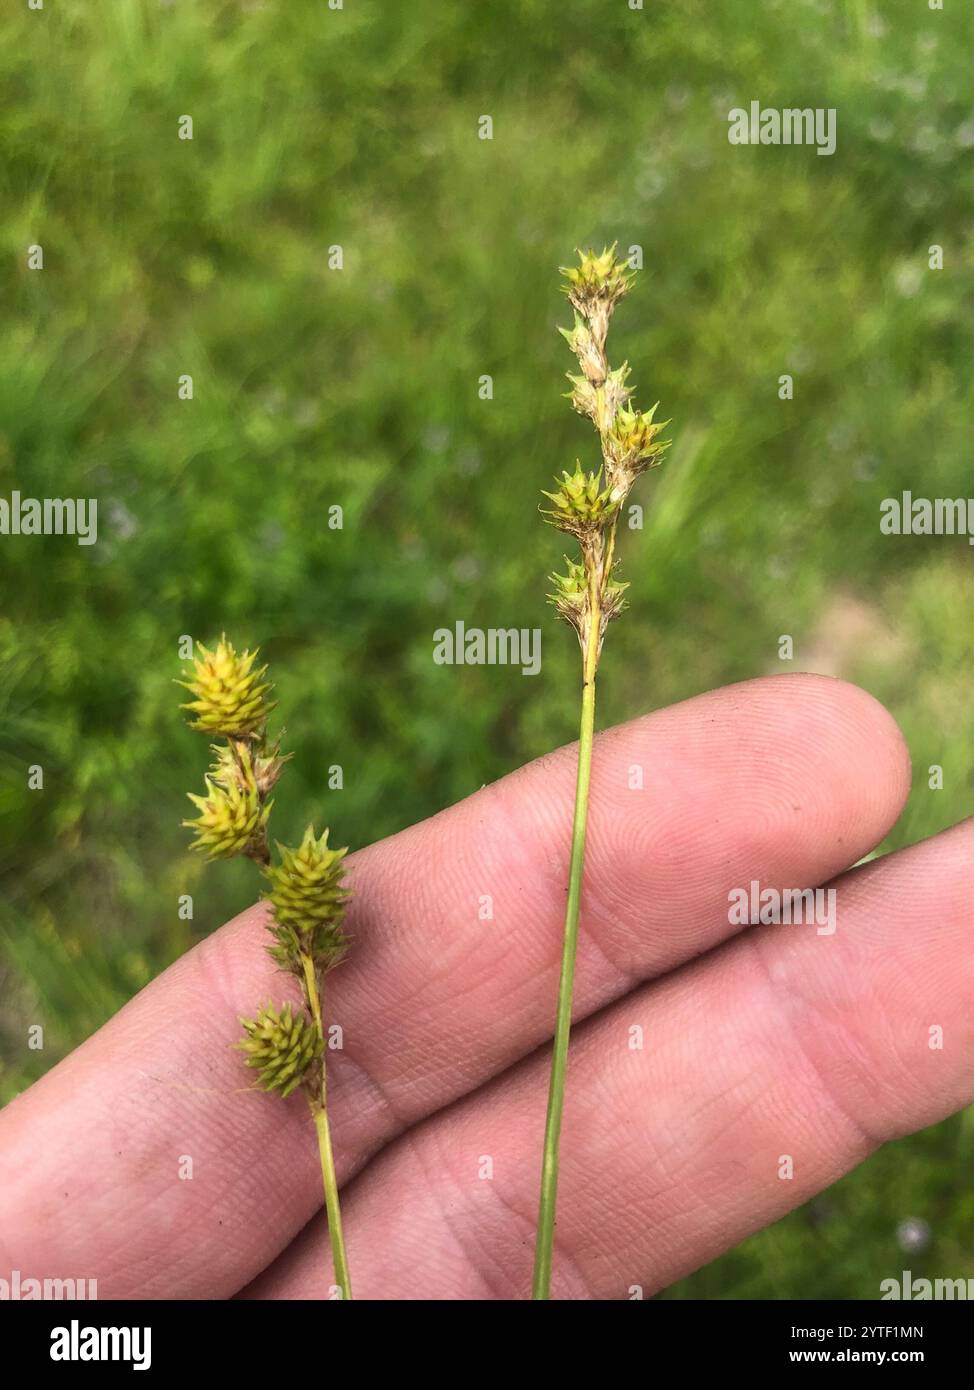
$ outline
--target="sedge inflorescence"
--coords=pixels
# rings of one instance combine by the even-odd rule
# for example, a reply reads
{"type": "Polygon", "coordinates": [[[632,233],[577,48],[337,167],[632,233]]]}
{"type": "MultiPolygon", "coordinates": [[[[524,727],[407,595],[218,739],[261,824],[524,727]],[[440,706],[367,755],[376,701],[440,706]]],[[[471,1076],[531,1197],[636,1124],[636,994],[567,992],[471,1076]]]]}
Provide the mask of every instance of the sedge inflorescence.
{"type": "Polygon", "coordinates": [[[189,794],[199,815],[183,823],[194,832],[192,847],[210,860],[246,856],[259,866],[267,881],[269,953],[276,964],[299,981],[301,1004],[266,1002],[252,1018],[240,1018],[244,1036],[237,1042],[246,1066],[256,1073],[256,1089],[286,1098],[302,1087],[309,1104],[317,1136],[335,1286],[344,1300],[352,1297],[328,1115],[325,1029],[323,1021],[323,978],[343,957],[348,947],[343,921],[350,893],[344,885],[345,849],[329,849],[327,828],[319,837],[311,825],[295,849],[278,843],[276,862],[268,846],[267,827],[272,805],[271,794],[290,755],[280,754],[280,740],[269,741],[266,722],[274,706],[266,665],[259,665],[257,650],[238,652],[223,635],[212,651],[198,643],[193,663],[180,682],[193,698],[184,703],[192,728],[223,740],[210,746],[212,758],[203,795],[189,794]]]}
{"type": "Polygon", "coordinates": [[[264,897],[271,907],[269,952],[277,965],[297,978],[304,994],[304,1009],[285,1004],[279,1011],[268,1003],[253,1019],[241,1019],[246,1036],[240,1044],[248,1066],[257,1069],[259,1088],[288,1094],[304,1082],[313,1098],[318,1094],[322,1042],[319,993],[322,976],[342,959],[347,949],[343,920],[349,893],[343,884],[345,849],[329,849],[327,829],[318,837],[311,825],[296,849],[277,843],[277,862],[272,859],[267,837],[272,792],[290,755],[280,754],[279,741],[268,741],[267,720],[275,705],[269,698],[272,688],[256,651],[238,652],[224,635],[212,651],[199,643],[192,667],[180,682],[193,697],[181,706],[189,712],[191,728],[225,739],[211,746],[212,759],[203,794],[188,794],[199,814],[183,823],[195,833],[191,847],[211,860],[245,856],[258,863],[269,884],[264,897]]]}
{"type": "Polygon", "coordinates": [[[595,425],[603,458],[599,469],[586,471],[580,463],[556,479],[554,490],[543,493],[551,505],[542,509],[547,521],[578,541],[578,558],[565,557],[566,571],[552,576],[550,599],[560,617],[574,628],[582,649],[582,685],[575,801],[564,932],[543,1148],[532,1298],[550,1298],[562,1119],[565,1099],[575,965],[579,930],[595,717],[596,679],[606,626],[624,609],[626,585],[616,578],[616,534],[621,513],[637,477],[660,461],[667,444],[659,437],[666,424],[655,420],[656,406],[644,413],[632,407],[628,363],[612,369],[605,354],[609,321],[616,305],[629,291],[633,278],[629,265],[616,257],[614,246],[601,252],[579,252],[579,266],[562,269],[565,292],[575,314],[572,328],[560,330],[577,358],[580,373],[568,373],[572,406],[595,425]]]}
{"type": "Polygon", "coordinates": [[[607,625],[625,606],[624,592],[627,586],[616,579],[615,539],[619,517],[635,481],[645,470],[659,463],[668,443],[659,437],[667,422],[655,421],[658,404],[645,413],[632,408],[628,363],[611,369],[605,352],[609,321],[616,304],[629,292],[634,276],[626,262],[617,259],[614,246],[597,255],[594,251],[579,252],[579,266],[563,268],[564,290],[575,314],[572,328],[560,330],[578,359],[579,374],[567,373],[572,388],[568,395],[576,411],[592,421],[601,442],[602,464],[598,470],[586,471],[580,463],[555,480],[555,490],[543,493],[551,505],[543,510],[547,521],[579,541],[580,557],[576,562],[566,557],[567,572],[551,576],[554,589],[549,596],[559,615],[576,630],[584,653],[588,648],[592,624],[597,623],[597,651],[601,646],[607,625]]]}

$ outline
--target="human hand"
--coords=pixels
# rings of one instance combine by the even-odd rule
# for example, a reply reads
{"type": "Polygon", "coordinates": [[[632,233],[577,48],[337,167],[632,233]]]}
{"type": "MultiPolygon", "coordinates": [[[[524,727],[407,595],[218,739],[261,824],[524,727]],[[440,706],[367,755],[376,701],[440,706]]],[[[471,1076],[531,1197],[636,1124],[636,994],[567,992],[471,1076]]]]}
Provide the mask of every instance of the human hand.
{"type": "MultiPolygon", "coordinates": [[[[846,873],[894,824],[909,789],[909,757],[891,717],[864,691],[816,676],[783,676],[725,688],[601,734],[596,743],[551,1297],[625,1300],[637,1284],[647,1297],[824,1189],[881,1143],[937,1121],[974,1098],[973,828],[968,824],[846,873]],[[825,884],[839,875],[836,933],[795,924],[737,929],[728,922],[728,893],[753,882],[785,889],[825,884]],[[779,1178],[779,1155],[793,1155],[794,1178],[779,1178]],[[932,1025],[944,1029],[943,1049],[928,1046],[932,1025]],[[630,789],[632,766],[642,767],[643,790],[630,789]]],[[[330,1108],[356,1298],[519,1299],[529,1296],[550,1041],[557,986],[575,763],[571,747],[534,763],[439,816],[350,857],[352,955],[328,980],[328,1017],[343,1027],[343,1049],[329,1054],[330,1108]]],[[[266,956],[262,907],[252,908],[176,962],[93,1037],[0,1113],[0,1274],[97,1279],[99,1298],[324,1298],[332,1283],[320,1221],[321,1183],[308,1106],[251,1091],[235,1042],[239,1015],[291,988],[266,956]],[[192,1158],[192,1179],[179,1177],[183,1155],[192,1158]]]]}

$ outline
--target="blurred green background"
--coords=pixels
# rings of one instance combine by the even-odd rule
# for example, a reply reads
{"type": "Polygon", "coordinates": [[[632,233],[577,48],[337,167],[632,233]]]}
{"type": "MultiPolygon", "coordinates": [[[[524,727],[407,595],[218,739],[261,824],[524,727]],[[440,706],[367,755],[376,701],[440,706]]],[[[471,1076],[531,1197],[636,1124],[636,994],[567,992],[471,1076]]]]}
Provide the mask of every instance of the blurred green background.
{"type": "MultiPolygon", "coordinates": [[[[642,246],[647,269],[613,325],[612,358],[629,357],[641,405],[660,398],[675,441],[665,468],[640,486],[647,527],[623,540],[633,607],[607,644],[599,721],[604,725],[726,682],[778,669],[820,669],[860,682],[887,704],[908,736],[916,770],[911,802],[885,849],[913,842],[969,812],[974,758],[969,635],[974,573],[966,539],[882,537],[878,503],[887,495],[968,496],[970,468],[974,10],[956,3],[932,12],[922,0],[735,0],[628,8],[626,0],[491,0],[491,4],[256,4],[112,0],[112,5],[17,2],[0,21],[2,299],[0,345],[0,495],[98,496],[100,540],[90,549],[60,538],[0,538],[0,914],[3,1098],[12,1096],[255,892],[249,864],[204,869],[186,855],[185,792],[200,782],[203,748],[176,711],[179,635],[260,645],[273,670],[295,760],[278,792],[276,834],[291,839],[313,818],[356,846],[410,824],[575,734],[577,649],[541,601],[562,546],[538,518],[539,487],[595,441],[561,396],[570,358],[554,326],[568,321],[555,272],[579,244],[642,246]],[[544,627],[543,674],[527,680],[509,668],[434,666],[431,632],[462,617],[470,625],[544,627]],[[727,111],[755,98],[765,106],[836,107],[838,151],[728,145],[727,111]],[[27,1024],[44,1021],[47,1050],[25,1050],[27,1024]],[[194,893],[195,921],[177,921],[176,897],[194,893]],[[26,765],[43,764],[44,792],[26,790],[26,765]],[[778,660],[779,634],[795,637],[794,662],[778,660]],[[27,269],[29,245],[43,245],[44,271],[27,269]],[[328,506],[344,507],[344,530],[327,529],[328,506]],[[932,763],[944,765],[944,790],[927,789],[932,763]],[[194,400],[176,398],[182,373],[194,377],[194,400]],[[332,763],[344,767],[344,790],[326,788],[332,763]],[[930,245],[944,247],[944,270],[927,269],[930,245]],[[794,375],[794,400],[778,399],[781,374],[794,375]],[[194,119],[193,141],[176,138],[183,114],[194,119]],[[493,140],[477,139],[483,114],[493,117],[493,140]],[[493,377],[493,400],[478,398],[481,375],[493,377]]],[[[974,1122],[970,1113],[887,1149],[826,1195],[670,1291],[667,1296],[872,1297],[890,1273],[974,1276],[974,1122]]]]}

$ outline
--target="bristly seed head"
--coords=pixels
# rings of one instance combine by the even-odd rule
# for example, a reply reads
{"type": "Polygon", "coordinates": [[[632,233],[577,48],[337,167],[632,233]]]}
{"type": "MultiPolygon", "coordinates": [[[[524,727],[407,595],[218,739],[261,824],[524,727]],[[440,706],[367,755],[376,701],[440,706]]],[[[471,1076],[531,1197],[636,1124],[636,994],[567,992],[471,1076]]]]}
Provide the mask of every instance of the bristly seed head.
{"type": "Polygon", "coordinates": [[[602,469],[597,473],[586,473],[578,462],[574,474],[564,471],[561,479],[555,479],[556,491],[542,493],[551,500],[553,507],[543,512],[549,523],[582,539],[601,529],[617,512],[622,498],[602,486],[602,469]]]}
{"type": "Polygon", "coordinates": [[[259,1071],[258,1088],[267,1092],[278,1091],[284,1099],[312,1074],[315,1064],[323,1052],[323,1039],[317,1027],[302,1010],[293,1010],[289,1002],[279,1012],[269,1003],[260,1008],[255,1019],[239,1019],[247,1036],[235,1045],[246,1054],[246,1065],[259,1071]]]}
{"type": "Polygon", "coordinates": [[[635,411],[626,406],[618,410],[604,440],[605,446],[607,476],[629,486],[646,469],[661,463],[663,454],[670,441],[661,441],[657,437],[670,421],[656,423],[653,419],[658,402],[647,413],[635,411]]]}
{"type": "Polygon", "coordinates": [[[561,267],[560,272],[567,280],[563,290],[578,313],[587,318],[601,305],[610,309],[628,292],[634,277],[627,262],[616,258],[616,242],[609,248],[604,248],[600,256],[593,251],[577,252],[580,263],[578,267],[561,267]]]}
{"type": "Polygon", "coordinates": [[[268,667],[253,668],[258,651],[238,653],[223,635],[212,653],[200,642],[192,671],[186,673],[189,679],[180,682],[195,698],[181,706],[192,713],[191,727],[208,733],[239,737],[253,736],[263,729],[273,705],[265,699],[272,685],[261,680],[268,667]]]}
{"type": "Polygon", "coordinates": [[[554,587],[553,592],[547,596],[562,619],[568,623],[580,634],[582,618],[587,608],[588,592],[589,585],[584,563],[572,561],[568,556],[564,557],[568,572],[564,576],[554,572],[549,578],[554,587]]]}
{"type": "Polygon", "coordinates": [[[328,970],[343,958],[349,943],[342,927],[349,892],[343,885],[345,849],[328,849],[328,830],[316,838],[313,827],[308,826],[300,846],[296,850],[277,844],[281,862],[267,865],[264,871],[271,888],[266,896],[273,909],[272,934],[276,943],[268,950],[278,964],[299,976],[302,972],[302,954],[311,958],[319,972],[328,970]]]}
{"type": "Polygon", "coordinates": [[[200,813],[197,818],[181,822],[196,833],[191,848],[206,855],[209,860],[225,859],[244,854],[260,859],[266,852],[265,828],[273,802],[263,802],[258,790],[249,751],[245,750],[231,773],[223,761],[214,766],[205,778],[206,792],[203,796],[187,794],[200,813]]]}

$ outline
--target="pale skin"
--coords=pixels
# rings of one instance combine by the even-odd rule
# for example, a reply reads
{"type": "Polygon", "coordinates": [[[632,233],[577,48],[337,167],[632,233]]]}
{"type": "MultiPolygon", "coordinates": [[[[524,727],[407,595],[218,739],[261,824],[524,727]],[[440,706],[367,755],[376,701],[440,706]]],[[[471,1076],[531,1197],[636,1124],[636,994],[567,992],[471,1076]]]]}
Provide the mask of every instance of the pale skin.
{"type": "MultiPolygon", "coordinates": [[[[624,1300],[637,1285],[649,1296],[826,1188],[882,1143],[938,1121],[974,1099],[974,828],[972,822],[852,871],[897,820],[911,783],[908,754],[891,716],[862,690],[820,677],[789,675],[728,687],[608,731],[596,739],[551,1297],[624,1300]],[[754,880],[784,888],[832,884],[838,889],[836,934],[820,937],[811,926],[730,927],[727,893],[754,880]],[[644,790],[630,789],[631,767],[643,767],[644,790]],[[778,1177],[784,1154],[793,1157],[794,1178],[778,1177]],[[929,1047],[932,1027],[943,1028],[943,1048],[929,1047]]],[[[432,819],[350,857],[352,955],[326,982],[326,1015],[344,1028],[344,1049],[329,1054],[330,1110],[356,1298],[515,1299],[528,1298],[574,783],[574,749],[562,749],[432,819]],[[480,919],[483,895],[492,897],[493,920],[480,919]]],[[[245,913],[190,952],[0,1116],[0,1275],[97,1278],[99,1298],[326,1298],[331,1281],[314,1132],[304,1099],[252,1094],[236,1051],[237,1015],[288,989],[265,955],[260,908],[245,913]],[[179,1180],[182,1155],[193,1158],[193,1179],[179,1180]]]]}

